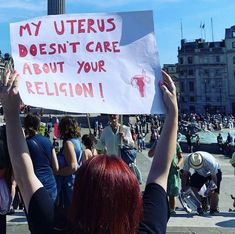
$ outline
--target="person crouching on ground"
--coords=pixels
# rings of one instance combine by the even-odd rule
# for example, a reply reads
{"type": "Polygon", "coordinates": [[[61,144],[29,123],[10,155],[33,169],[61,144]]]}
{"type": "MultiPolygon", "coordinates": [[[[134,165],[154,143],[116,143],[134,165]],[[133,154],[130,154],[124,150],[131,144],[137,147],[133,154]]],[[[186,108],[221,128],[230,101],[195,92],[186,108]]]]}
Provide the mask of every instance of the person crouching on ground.
{"type": "MultiPolygon", "coordinates": [[[[192,189],[196,196],[200,199],[199,195],[198,193],[203,185],[207,182],[212,180],[216,185],[218,187],[213,191],[211,192],[210,197],[210,213],[211,215],[215,214],[219,212],[218,206],[219,200],[220,185],[222,178],[222,174],[219,163],[218,163],[213,155],[207,152],[201,151],[197,151],[186,156],[184,162],[182,180],[182,191],[183,193],[186,189],[186,185],[189,174],[190,168],[194,169],[194,173],[191,175],[190,180],[190,185],[192,189]]],[[[198,212],[201,216],[203,214],[203,210],[201,206],[198,208],[198,212]]]]}

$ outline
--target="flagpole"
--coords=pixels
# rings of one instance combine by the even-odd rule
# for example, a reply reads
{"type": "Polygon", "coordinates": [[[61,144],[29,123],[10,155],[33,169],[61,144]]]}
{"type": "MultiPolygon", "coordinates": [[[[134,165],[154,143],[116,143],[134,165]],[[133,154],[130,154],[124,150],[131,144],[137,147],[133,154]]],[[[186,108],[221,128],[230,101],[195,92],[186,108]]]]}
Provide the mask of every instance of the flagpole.
{"type": "Polygon", "coordinates": [[[213,24],[213,20],[211,16],[211,26],[212,38],[212,42],[214,42],[214,37],[213,24]]]}
{"type": "Polygon", "coordinates": [[[206,35],[205,24],[205,20],[202,27],[204,32],[204,38],[206,42],[206,35]]]}
{"type": "Polygon", "coordinates": [[[181,27],[181,41],[183,38],[183,31],[182,18],[180,19],[181,27]]]}
{"type": "Polygon", "coordinates": [[[200,24],[200,29],[201,39],[203,39],[202,30],[202,21],[200,24]]]}

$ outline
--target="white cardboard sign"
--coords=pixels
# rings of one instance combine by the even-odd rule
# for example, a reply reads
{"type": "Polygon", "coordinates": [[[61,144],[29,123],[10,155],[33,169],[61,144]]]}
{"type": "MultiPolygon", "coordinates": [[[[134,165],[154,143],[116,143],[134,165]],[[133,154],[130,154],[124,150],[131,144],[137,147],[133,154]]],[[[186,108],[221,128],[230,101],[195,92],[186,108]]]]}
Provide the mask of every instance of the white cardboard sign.
{"type": "Polygon", "coordinates": [[[24,103],[28,105],[71,112],[88,113],[146,114],[155,113],[164,113],[164,108],[158,83],[161,78],[160,66],[156,46],[156,41],[154,32],[153,11],[141,11],[139,12],[104,13],[70,14],[40,17],[10,24],[12,54],[16,70],[21,74],[20,94],[24,103]]]}

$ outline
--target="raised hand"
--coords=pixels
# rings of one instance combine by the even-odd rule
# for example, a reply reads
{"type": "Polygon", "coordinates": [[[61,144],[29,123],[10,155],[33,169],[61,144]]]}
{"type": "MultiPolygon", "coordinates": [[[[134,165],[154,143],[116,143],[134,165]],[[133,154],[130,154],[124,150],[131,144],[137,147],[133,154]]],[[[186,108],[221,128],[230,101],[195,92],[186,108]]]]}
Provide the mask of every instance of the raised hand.
{"type": "Polygon", "coordinates": [[[163,92],[163,100],[167,109],[167,112],[171,113],[173,111],[174,113],[177,112],[178,108],[177,107],[176,88],[174,84],[174,83],[171,78],[166,72],[162,70],[162,72],[163,80],[159,83],[160,87],[163,92]]]}
{"type": "Polygon", "coordinates": [[[18,73],[16,71],[10,72],[12,71],[8,70],[3,74],[1,78],[2,78],[0,82],[0,97],[4,110],[4,111],[9,110],[13,110],[18,109],[20,103],[19,90],[19,81],[20,77],[18,73]]]}

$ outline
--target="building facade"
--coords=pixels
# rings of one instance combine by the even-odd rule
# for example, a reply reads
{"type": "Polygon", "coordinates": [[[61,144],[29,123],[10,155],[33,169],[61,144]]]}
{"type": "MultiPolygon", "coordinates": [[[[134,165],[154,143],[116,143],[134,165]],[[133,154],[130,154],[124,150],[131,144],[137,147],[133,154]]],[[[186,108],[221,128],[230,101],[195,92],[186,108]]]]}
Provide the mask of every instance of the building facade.
{"type": "Polygon", "coordinates": [[[225,38],[224,40],[213,42],[207,42],[202,39],[196,39],[195,41],[189,42],[185,40],[181,40],[181,45],[178,49],[178,62],[177,67],[179,87],[178,94],[179,92],[179,104],[181,112],[212,113],[235,113],[235,26],[226,29],[225,38]]]}

